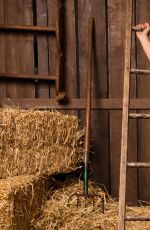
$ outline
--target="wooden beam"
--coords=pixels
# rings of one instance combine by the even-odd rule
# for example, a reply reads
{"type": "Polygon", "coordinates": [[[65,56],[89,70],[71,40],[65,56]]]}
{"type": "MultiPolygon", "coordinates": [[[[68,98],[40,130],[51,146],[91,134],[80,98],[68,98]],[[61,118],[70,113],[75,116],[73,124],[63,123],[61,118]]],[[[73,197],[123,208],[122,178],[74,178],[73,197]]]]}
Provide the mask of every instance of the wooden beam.
{"type": "Polygon", "coordinates": [[[0,73],[0,78],[6,78],[19,79],[34,80],[44,80],[49,81],[54,80],[52,81],[56,80],[56,77],[54,76],[43,75],[33,74],[34,75],[30,74],[19,74],[15,73],[17,74],[13,73],[0,73]]]}
{"type": "Polygon", "coordinates": [[[0,24],[0,30],[7,31],[12,31],[10,32],[14,31],[29,32],[38,32],[42,33],[40,32],[45,33],[55,33],[56,31],[55,27],[39,26],[23,25],[12,25],[4,24],[0,24]]]}
{"type": "MultiPolygon", "coordinates": [[[[74,109],[80,110],[84,110],[86,107],[86,100],[84,99],[70,99],[68,102],[59,104],[56,99],[48,99],[42,98],[38,99],[26,98],[21,99],[15,98],[0,98],[0,105],[6,105],[13,106],[11,105],[19,106],[22,108],[26,108],[26,109],[30,108],[49,109],[56,108],[54,109],[72,110],[76,110],[74,109]]],[[[122,100],[120,99],[92,99],[92,109],[95,110],[122,110],[122,100]]],[[[150,109],[150,100],[148,99],[131,99],[130,104],[130,108],[133,109],[150,109]]]]}

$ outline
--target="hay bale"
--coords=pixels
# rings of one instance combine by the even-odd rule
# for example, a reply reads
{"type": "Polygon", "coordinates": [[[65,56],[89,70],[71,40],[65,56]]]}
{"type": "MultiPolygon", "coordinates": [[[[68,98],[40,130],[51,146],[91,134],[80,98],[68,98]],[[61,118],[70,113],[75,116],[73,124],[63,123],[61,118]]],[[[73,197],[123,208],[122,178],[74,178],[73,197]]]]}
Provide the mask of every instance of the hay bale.
{"type": "Polygon", "coordinates": [[[83,148],[81,138],[82,140],[83,132],[79,127],[79,123],[77,117],[73,116],[64,115],[60,113],[56,112],[43,111],[31,110],[22,110],[14,108],[0,108],[0,113],[0,178],[5,178],[22,174],[50,174],[48,175],[55,174],[61,172],[68,172],[77,169],[77,163],[81,161],[83,156],[83,148]]]}
{"type": "MultiPolygon", "coordinates": [[[[46,203],[42,209],[42,215],[36,222],[35,220],[35,225],[36,229],[41,230],[57,230],[55,229],[64,230],[100,230],[98,229],[105,230],[117,230],[118,206],[118,202],[112,199],[111,197],[107,196],[107,201],[105,206],[106,210],[104,215],[101,208],[102,204],[100,200],[97,199],[95,209],[93,210],[92,202],[89,201],[87,208],[84,207],[84,205],[80,206],[77,210],[76,203],[77,201],[75,197],[73,197],[70,207],[69,208],[67,202],[70,195],[76,192],[82,192],[82,183],[75,181],[65,184],[64,187],[57,190],[51,195],[51,199],[48,201],[46,203]]],[[[150,207],[127,207],[127,215],[134,215],[138,216],[145,215],[150,215],[150,207]]],[[[150,229],[150,222],[127,222],[126,229],[131,230],[146,230],[150,229]]],[[[90,190],[99,194],[103,193],[101,189],[98,187],[90,185],[90,190]]],[[[83,199],[79,204],[84,204],[83,199]]]]}
{"type": "Polygon", "coordinates": [[[17,176],[19,177],[15,177],[7,179],[1,179],[0,182],[0,229],[3,230],[27,230],[32,229],[32,219],[33,219],[38,216],[41,206],[45,200],[49,189],[48,183],[52,183],[53,182],[48,182],[48,180],[40,178],[33,176],[17,176]]]}

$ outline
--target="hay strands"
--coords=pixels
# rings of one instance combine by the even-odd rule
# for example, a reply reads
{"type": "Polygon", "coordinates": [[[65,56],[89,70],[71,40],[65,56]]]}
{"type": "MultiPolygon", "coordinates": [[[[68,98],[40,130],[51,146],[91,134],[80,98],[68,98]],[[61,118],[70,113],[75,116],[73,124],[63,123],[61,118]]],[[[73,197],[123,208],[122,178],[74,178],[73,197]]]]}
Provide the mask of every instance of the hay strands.
{"type": "Polygon", "coordinates": [[[94,24],[94,20],[91,16],[89,19],[88,28],[88,60],[87,79],[87,88],[86,107],[86,125],[85,142],[85,146],[84,151],[85,155],[84,160],[84,176],[83,193],[76,193],[70,196],[68,200],[68,204],[70,204],[71,199],[75,196],[77,197],[77,208],[78,208],[80,203],[80,199],[84,198],[84,203],[85,207],[86,207],[88,203],[87,199],[91,199],[92,200],[93,208],[95,205],[95,198],[102,199],[103,201],[103,214],[105,209],[104,205],[104,201],[105,199],[99,195],[94,193],[89,194],[88,189],[89,185],[88,184],[88,165],[89,159],[90,143],[91,123],[91,98],[92,78],[92,49],[94,24]]]}

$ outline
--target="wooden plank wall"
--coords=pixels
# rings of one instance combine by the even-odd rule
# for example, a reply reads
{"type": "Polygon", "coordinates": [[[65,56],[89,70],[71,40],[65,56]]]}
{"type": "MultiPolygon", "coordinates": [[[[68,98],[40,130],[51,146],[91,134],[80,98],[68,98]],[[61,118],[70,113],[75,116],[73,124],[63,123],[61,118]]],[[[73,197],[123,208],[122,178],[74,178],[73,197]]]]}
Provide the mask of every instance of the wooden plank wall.
{"type": "MultiPolygon", "coordinates": [[[[126,13],[125,15],[126,4],[126,0],[63,0],[64,14],[64,29],[65,35],[64,39],[65,69],[65,87],[68,99],[71,103],[71,99],[78,99],[76,104],[61,105],[61,111],[78,115],[81,120],[83,127],[85,123],[85,110],[78,107],[85,108],[85,101],[83,101],[86,95],[87,56],[88,18],[93,15],[95,21],[93,59],[93,91],[92,95],[94,99],[108,99],[107,104],[106,101],[95,104],[95,108],[92,112],[92,144],[94,153],[91,158],[93,170],[93,179],[99,184],[104,184],[106,188],[114,197],[118,197],[119,166],[120,158],[121,128],[121,106],[119,101],[116,107],[113,103],[113,99],[120,100],[122,97],[124,58],[124,49],[125,33],[126,13]]],[[[37,35],[18,33],[5,33],[0,31],[0,72],[32,74],[55,75],[56,61],[56,45],[54,36],[37,35]]],[[[55,26],[56,18],[56,0],[0,0],[0,23],[22,25],[55,26]]],[[[8,80],[0,79],[0,102],[4,103],[20,105],[22,107],[34,107],[38,104],[42,106],[59,107],[55,99],[55,85],[38,81],[8,80]]],[[[150,144],[149,139],[150,121],[130,121],[129,127],[129,160],[150,160],[149,154],[150,144]]],[[[138,173],[136,169],[130,169],[128,175],[127,200],[131,202],[137,202],[138,199],[145,200],[150,200],[149,183],[150,170],[146,169],[139,170],[138,173]]],[[[149,88],[150,86],[150,80],[149,76],[133,76],[131,82],[131,98],[150,98],[149,88]]],[[[140,45],[133,36],[132,66],[136,67],[149,69],[149,64],[142,50],[140,45]]],[[[135,16],[132,24],[140,22],[149,21],[149,13],[150,7],[149,0],[137,0],[135,3],[135,16]]]]}

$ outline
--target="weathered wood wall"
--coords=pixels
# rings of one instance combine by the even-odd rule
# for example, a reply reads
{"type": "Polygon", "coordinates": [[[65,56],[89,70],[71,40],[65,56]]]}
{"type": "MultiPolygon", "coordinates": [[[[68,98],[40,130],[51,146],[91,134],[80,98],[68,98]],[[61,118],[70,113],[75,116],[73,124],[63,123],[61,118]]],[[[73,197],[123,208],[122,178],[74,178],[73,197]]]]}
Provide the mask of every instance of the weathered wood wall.
{"type": "MultiPolygon", "coordinates": [[[[126,17],[126,0],[63,0],[64,8],[65,35],[64,39],[65,61],[65,87],[69,101],[67,105],[58,105],[55,99],[55,85],[38,81],[33,81],[0,79],[0,100],[1,104],[17,105],[28,108],[33,107],[55,107],[67,113],[73,112],[78,115],[84,126],[85,122],[85,104],[86,86],[87,64],[87,46],[88,20],[89,16],[93,16],[95,20],[94,45],[93,56],[93,94],[92,127],[92,141],[94,153],[92,156],[93,174],[93,178],[100,184],[104,184],[108,191],[114,196],[118,196],[119,167],[120,155],[121,131],[122,88],[123,82],[125,29],[126,17]]],[[[0,73],[13,73],[54,75],[56,66],[56,51],[55,38],[53,35],[47,36],[43,35],[33,36],[32,34],[16,33],[0,31],[0,73]]],[[[56,16],[56,0],[0,0],[0,24],[55,26],[56,16]]],[[[150,121],[134,121],[130,121],[129,142],[129,160],[141,160],[146,161],[150,160],[150,156],[149,152],[150,146],[149,137],[150,125],[150,121]]],[[[128,175],[128,187],[127,191],[128,201],[136,202],[138,199],[143,200],[150,200],[149,183],[150,169],[130,169],[128,175]]],[[[150,80],[149,76],[133,76],[131,82],[131,98],[150,98],[150,80]]],[[[133,23],[149,21],[149,15],[150,7],[149,0],[137,0],[135,3],[135,12],[133,23]]],[[[132,65],[141,68],[149,68],[149,64],[140,46],[133,35],[133,46],[132,65]]],[[[146,100],[136,102],[132,100],[132,109],[150,107],[150,103],[146,100]]]]}

